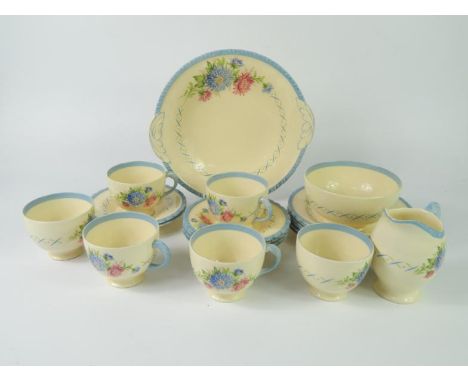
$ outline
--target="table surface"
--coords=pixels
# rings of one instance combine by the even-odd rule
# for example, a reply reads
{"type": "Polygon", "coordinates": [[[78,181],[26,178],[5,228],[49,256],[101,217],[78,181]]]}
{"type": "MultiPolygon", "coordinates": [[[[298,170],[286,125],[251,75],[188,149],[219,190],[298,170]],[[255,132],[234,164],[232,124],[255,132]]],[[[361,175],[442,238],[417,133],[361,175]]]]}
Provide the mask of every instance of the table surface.
{"type": "MultiPolygon", "coordinates": [[[[466,203],[468,150],[468,90],[466,37],[468,33],[467,18],[254,17],[70,18],[11,18],[0,21],[0,168],[2,212],[0,235],[0,364],[289,364],[468,364],[468,350],[466,274],[468,268],[467,209],[466,203]],[[270,197],[285,206],[289,194],[302,185],[305,168],[318,162],[345,159],[373,163],[393,170],[403,181],[402,196],[415,206],[423,206],[432,200],[440,202],[448,238],[447,255],[439,275],[425,287],[421,300],[413,305],[396,305],[378,297],[372,290],[372,274],[342,302],[328,303],[312,297],[296,266],[293,232],[281,246],[284,259],[277,270],[258,279],[242,301],[226,305],[211,300],[191,272],[187,243],[179,222],[162,229],[162,237],[174,252],[170,267],[148,273],[144,283],[125,290],[109,287],[84,256],[67,262],[53,261],[26,236],[20,210],[32,198],[59,191],[94,192],[105,186],[105,173],[112,165],[131,160],[155,160],[146,135],[158,96],[171,75],[188,60],[207,51],[238,46],[264,54],[283,65],[296,80],[316,116],[316,134],[295,174],[270,197]]],[[[196,199],[184,190],[189,203],[196,199]]]]}

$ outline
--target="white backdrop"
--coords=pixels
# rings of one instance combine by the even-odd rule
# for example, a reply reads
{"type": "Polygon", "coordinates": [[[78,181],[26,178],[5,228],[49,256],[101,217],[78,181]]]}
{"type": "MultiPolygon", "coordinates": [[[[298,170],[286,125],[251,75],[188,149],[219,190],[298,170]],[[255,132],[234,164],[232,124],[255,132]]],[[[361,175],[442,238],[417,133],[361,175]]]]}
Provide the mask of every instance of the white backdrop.
{"type": "MultiPolygon", "coordinates": [[[[468,184],[468,18],[462,17],[65,17],[1,17],[0,22],[0,167],[2,204],[0,286],[0,364],[467,364],[468,354],[466,273],[468,268],[465,195],[468,184]],[[104,187],[106,169],[117,163],[130,160],[155,160],[146,135],[159,94],[174,72],[189,60],[205,52],[225,48],[238,48],[256,51],[275,60],[293,76],[316,115],[316,135],[295,175],[271,196],[285,206],[288,195],[302,184],[302,174],[308,165],[327,160],[358,160],[380,165],[394,171],[403,181],[402,195],[415,206],[423,206],[433,200],[440,201],[448,235],[448,253],[442,271],[425,290],[420,303],[408,306],[393,305],[373,293],[370,277],[343,302],[325,303],[311,297],[295,265],[293,234],[282,246],[285,260],[277,271],[258,280],[245,299],[235,304],[212,303],[191,273],[187,244],[176,226],[162,232],[164,240],[173,248],[174,258],[170,268],[149,274],[143,285],[123,291],[109,287],[83,257],[67,262],[53,262],[25,234],[20,211],[25,203],[38,196],[61,191],[92,193],[104,187]]],[[[190,202],[195,199],[185,192],[190,202]]]]}

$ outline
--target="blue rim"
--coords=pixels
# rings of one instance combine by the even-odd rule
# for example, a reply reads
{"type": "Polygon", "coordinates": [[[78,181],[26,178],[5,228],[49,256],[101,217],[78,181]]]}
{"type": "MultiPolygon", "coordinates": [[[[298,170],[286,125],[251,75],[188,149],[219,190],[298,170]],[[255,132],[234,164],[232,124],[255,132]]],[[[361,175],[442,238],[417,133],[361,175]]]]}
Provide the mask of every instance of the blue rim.
{"type": "Polygon", "coordinates": [[[221,179],[230,178],[245,178],[253,180],[258,182],[265,186],[267,188],[268,188],[268,184],[267,180],[262,177],[258,175],[245,172],[232,171],[230,172],[225,172],[213,175],[208,178],[207,182],[207,186],[211,185],[212,183],[221,179]]]}
{"type": "Polygon", "coordinates": [[[159,223],[153,218],[149,216],[142,213],[134,212],[116,212],[96,218],[90,222],[84,227],[82,234],[84,238],[89,232],[91,230],[97,226],[106,222],[118,219],[137,219],[145,221],[153,225],[157,230],[159,227],[159,223]]]}
{"type": "Polygon", "coordinates": [[[330,223],[319,223],[315,224],[310,224],[300,229],[298,233],[298,239],[308,232],[320,230],[332,230],[346,233],[356,237],[366,244],[370,252],[369,256],[373,254],[374,250],[374,245],[370,238],[361,232],[353,228],[346,226],[338,224],[330,223]]]}
{"type": "MultiPolygon", "coordinates": [[[[184,211],[186,207],[186,197],[180,190],[176,189],[173,191],[178,194],[181,199],[181,203],[177,210],[173,212],[173,213],[162,219],[154,219],[159,223],[160,227],[165,225],[171,222],[179,217],[184,211]]],[[[100,195],[103,193],[108,191],[108,188],[104,188],[97,192],[92,195],[93,203],[94,205],[94,200],[100,195]]]]}
{"type": "Polygon", "coordinates": [[[51,200],[60,199],[64,199],[68,198],[73,199],[79,199],[84,200],[88,202],[93,206],[93,199],[89,196],[84,194],[71,192],[63,192],[59,193],[56,193],[43,196],[33,200],[25,205],[23,209],[23,215],[26,216],[27,212],[32,208],[40,204],[51,200]]]}
{"type": "MultiPolygon", "coordinates": [[[[264,237],[265,242],[271,244],[281,243],[287,236],[289,227],[291,223],[290,217],[286,209],[279,204],[271,200],[269,201],[279,208],[285,217],[285,221],[283,225],[278,232],[272,235],[264,237]]],[[[189,220],[189,216],[194,207],[205,201],[205,198],[195,202],[186,209],[183,216],[183,232],[186,238],[189,240],[193,234],[204,227],[197,229],[191,225],[189,220]]],[[[224,224],[226,223],[217,223],[211,226],[217,225],[224,224]]]]}
{"type": "MultiPolygon", "coordinates": [[[[440,231],[433,228],[425,224],[415,220],[400,220],[389,216],[387,208],[386,210],[385,208],[384,213],[388,219],[395,223],[400,224],[405,224],[414,225],[422,229],[433,237],[436,238],[443,238],[445,234],[444,228],[440,231]]],[[[428,211],[423,209],[420,209],[426,213],[433,215],[436,219],[440,221],[435,215],[428,211]]],[[[443,226],[441,222],[442,228],[443,226]]]]}
{"type": "Polygon", "coordinates": [[[266,246],[266,242],[263,236],[252,228],[247,227],[240,225],[234,224],[220,223],[215,225],[207,226],[203,227],[199,229],[191,236],[190,241],[191,247],[199,237],[204,235],[210,232],[223,231],[229,230],[234,231],[242,232],[254,237],[259,241],[262,245],[265,250],[266,246]]]}
{"type": "MultiPolygon", "coordinates": [[[[175,82],[186,70],[200,62],[213,57],[224,55],[240,55],[256,59],[270,65],[286,78],[294,90],[297,96],[301,101],[305,102],[303,95],[297,84],[287,71],[278,64],[267,57],[251,51],[239,49],[224,49],[220,50],[212,51],[196,57],[181,67],[171,78],[164,88],[160,96],[156,107],[155,114],[156,116],[160,112],[167,94],[175,82]]],[[[295,171],[303,158],[307,146],[300,151],[295,163],[284,177],[276,184],[270,187],[269,192],[270,193],[277,189],[289,179],[295,171]]],[[[203,194],[194,189],[180,178],[173,170],[169,163],[162,161],[167,170],[172,171],[180,184],[186,189],[199,197],[203,197],[203,194]]]]}
{"type": "Polygon", "coordinates": [[[157,169],[163,172],[164,173],[166,173],[166,169],[161,165],[160,164],[147,161],[130,161],[132,162],[127,162],[118,164],[112,167],[107,171],[107,175],[108,177],[114,173],[114,172],[123,168],[132,167],[148,167],[157,169]]]}
{"type": "Polygon", "coordinates": [[[398,187],[401,188],[402,184],[401,180],[397,175],[390,171],[384,168],[370,164],[362,162],[348,161],[335,161],[331,162],[324,162],[308,167],[305,173],[305,178],[312,172],[319,169],[329,167],[336,167],[340,166],[355,167],[362,168],[378,172],[390,178],[397,183],[398,187]]]}

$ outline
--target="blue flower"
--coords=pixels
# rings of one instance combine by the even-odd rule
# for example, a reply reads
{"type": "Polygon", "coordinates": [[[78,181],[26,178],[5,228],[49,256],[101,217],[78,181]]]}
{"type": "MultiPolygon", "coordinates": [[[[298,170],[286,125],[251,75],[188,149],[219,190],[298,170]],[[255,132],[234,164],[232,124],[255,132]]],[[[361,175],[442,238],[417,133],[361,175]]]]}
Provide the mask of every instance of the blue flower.
{"type": "Polygon", "coordinates": [[[237,58],[233,58],[231,61],[231,65],[238,67],[244,66],[243,65],[243,61],[241,59],[237,58]]]}
{"type": "Polygon", "coordinates": [[[140,192],[136,191],[135,191],[128,194],[127,199],[130,204],[134,206],[138,206],[144,203],[146,198],[144,194],[140,192]]]}
{"type": "Polygon", "coordinates": [[[107,253],[103,255],[103,256],[106,261],[113,260],[113,256],[111,254],[107,254],[107,253]]]}
{"type": "Polygon", "coordinates": [[[219,272],[215,272],[210,276],[209,280],[211,285],[217,289],[228,289],[234,284],[234,280],[232,278],[229,274],[219,272]]]}
{"type": "Polygon", "coordinates": [[[206,78],[206,83],[209,88],[214,91],[218,92],[224,90],[232,84],[233,78],[232,72],[229,69],[222,66],[217,66],[212,69],[206,78]]]}
{"type": "Polygon", "coordinates": [[[368,268],[367,266],[363,269],[362,269],[356,279],[356,283],[358,283],[359,284],[365,277],[367,273],[368,268]]]}
{"type": "Polygon", "coordinates": [[[237,270],[233,270],[235,271],[233,272],[235,276],[238,276],[243,274],[245,272],[241,269],[235,269],[237,270]]]}
{"type": "Polygon", "coordinates": [[[208,199],[208,203],[210,211],[215,215],[219,215],[221,212],[220,208],[214,199],[208,199]]]}
{"type": "Polygon", "coordinates": [[[103,259],[102,259],[97,255],[93,253],[92,252],[89,256],[89,258],[92,264],[97,270],[102,272],[103,271],[107,270],[107,266],[103,259]]]}
{"type": "Polygon", "coordinates": [[[135,273],[139,271],[140,271],[140,267],[136,266],[138,267],[134,267],[132,270],[133,273],[135,273]]]}
{"type": "Polygon", "coordinates": [[[152,191],[153,190],[152,187],[146,187],[145,189],[145,193],[148,193],[152,191]]]}
{"type": "Polygon", "coordinates": [[[271,92],[273,88],[271,84],[266,84],[268,85],[264,85],[262,91],[262,92],[266,93],[270,93],[271,92]]]}
{"type": "Polygon", "coordinates": [[[221,204],[219,205],[226,206],[227,205],[226,201],[225,201],[221,199],[219,203],[221,204]]]}
{"type": "Polygon", "coordinates": [[[435,270],[437,270],[441,267],[443,260],[445,256],[445,249],[442,249],[437,256],[435,260],[434,265],[435,270]]]}

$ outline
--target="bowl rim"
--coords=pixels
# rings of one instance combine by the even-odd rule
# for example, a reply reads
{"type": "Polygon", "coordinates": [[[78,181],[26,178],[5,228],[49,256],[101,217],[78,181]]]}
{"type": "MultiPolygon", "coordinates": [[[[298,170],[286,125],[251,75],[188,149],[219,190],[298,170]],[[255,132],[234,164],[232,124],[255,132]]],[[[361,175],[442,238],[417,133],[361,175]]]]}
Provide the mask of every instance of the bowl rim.
{"type": "Polygon", "coordinates": [[[398,188],[397,196],[399,194],[402,187],[402,183],[400,178],[394,173],[382,167],[363,162],[353,161],[332,161],[330,162],[322,162],[311,166],[307,168],[305,172],[304,177],[305,184],[311,186],[315,187],[328,194],[350,199],[363,200],[374,200],[383,199],[388,197],[392,194],[388,194],[381,196],[356,196],[348,195],[330,191],[313,183],[308,180],[308,175],[314,171],[324,168],[331,167],[352,167],[361,168],[377,172],[386,176],[391,179],[397,184],[398,188]]]}

